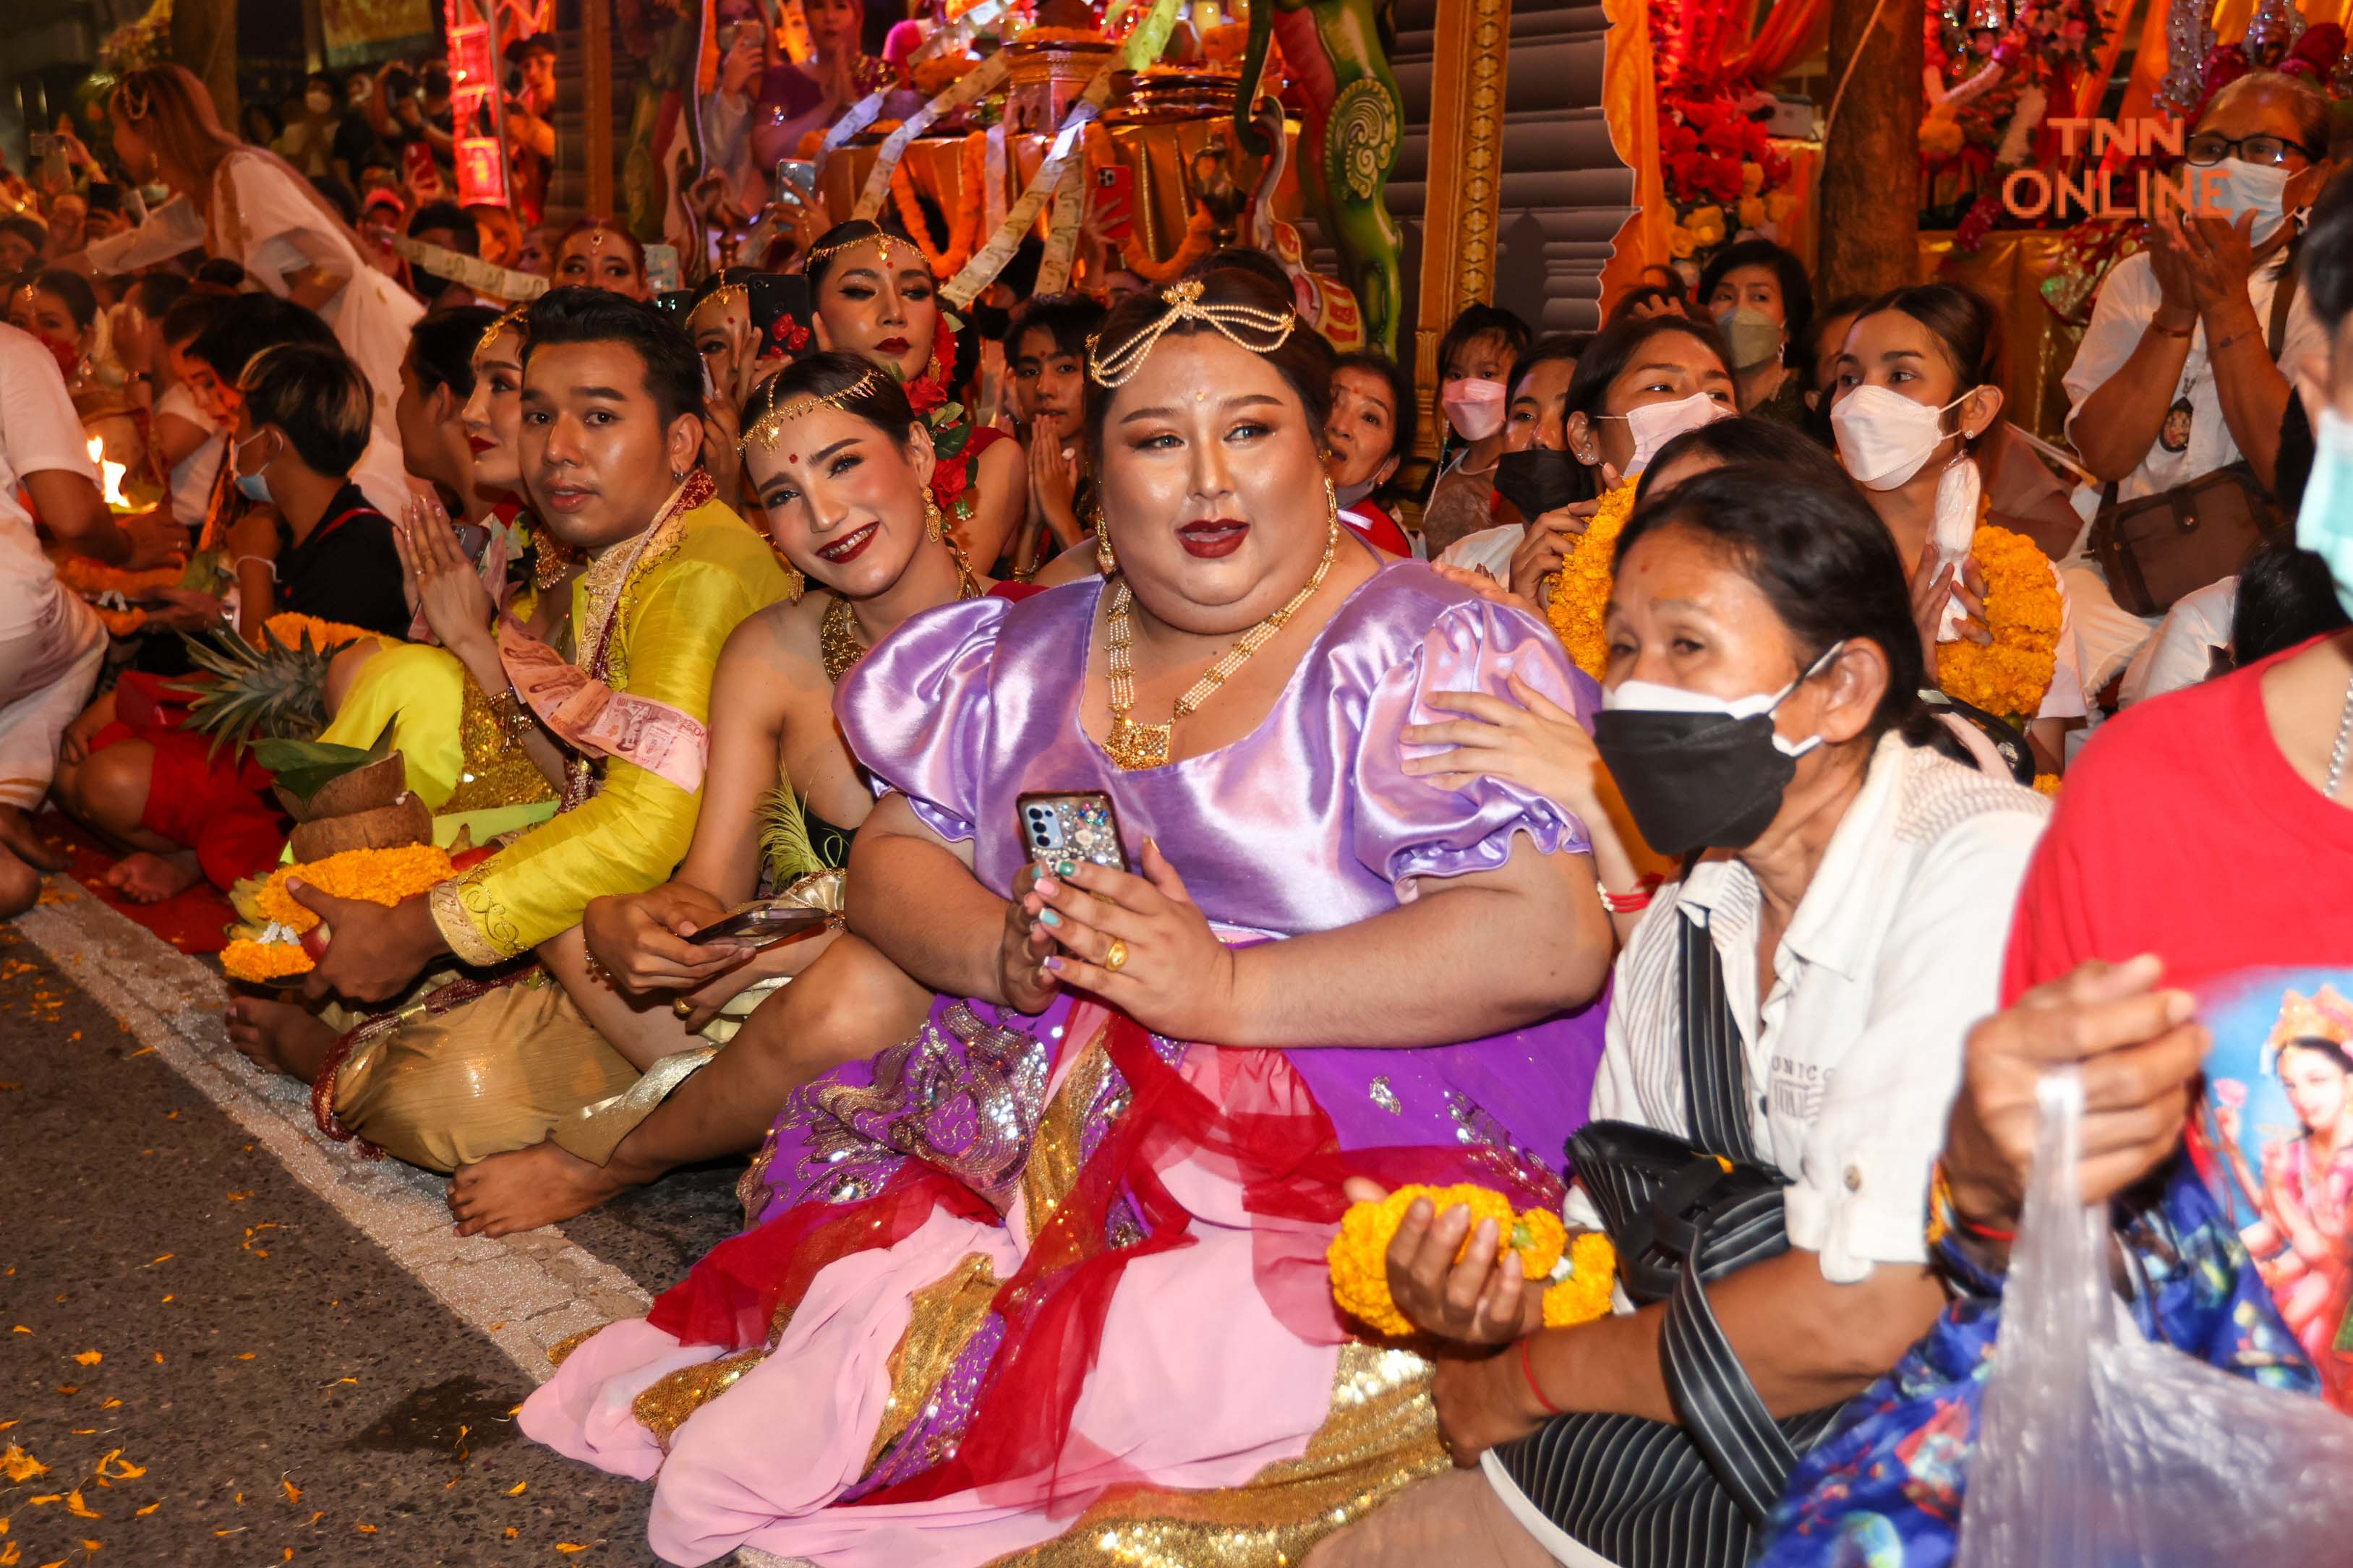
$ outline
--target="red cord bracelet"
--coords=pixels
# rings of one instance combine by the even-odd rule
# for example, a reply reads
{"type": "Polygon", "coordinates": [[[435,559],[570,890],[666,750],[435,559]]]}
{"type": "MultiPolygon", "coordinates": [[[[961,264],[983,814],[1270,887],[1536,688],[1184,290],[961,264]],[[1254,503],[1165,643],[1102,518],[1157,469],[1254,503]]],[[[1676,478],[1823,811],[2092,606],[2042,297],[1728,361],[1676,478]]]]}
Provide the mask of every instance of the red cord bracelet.
{"type": "Polygon", "coordinates": [[[1565,1413],[1548,1399],[1538,1384],[1533,1371],[1531,1356],[1533,1335],[1521,1339],[1519,1345],[1519,1363],[1525,1378],[1536,1402],[1547,1415],[1556,1416],[1565,1413]]]}

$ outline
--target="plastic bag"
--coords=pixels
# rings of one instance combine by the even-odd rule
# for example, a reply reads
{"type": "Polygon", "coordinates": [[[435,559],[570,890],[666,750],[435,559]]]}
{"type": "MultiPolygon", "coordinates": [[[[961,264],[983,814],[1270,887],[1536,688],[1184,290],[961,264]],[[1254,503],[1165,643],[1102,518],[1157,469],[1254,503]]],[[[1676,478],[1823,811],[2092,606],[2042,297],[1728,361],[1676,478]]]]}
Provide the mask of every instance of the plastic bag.
{"type": "Polygon", "coordinates": [[[2027,1203],[2004,1291],[1998,1346],[1963,1512],[1955,1568],[2173,1568],[2244,1563],[2345,1563],[2353,1557],[2353,1421],[2321,1400],[2265,1388],[2144,1337],[2112,1287],[2108,1206],[2079,1203],[2076,1178],[2083,1094],[2072,1071],[2046,1079],[2041,1089],[2042,1127],[2027,1203]]]}

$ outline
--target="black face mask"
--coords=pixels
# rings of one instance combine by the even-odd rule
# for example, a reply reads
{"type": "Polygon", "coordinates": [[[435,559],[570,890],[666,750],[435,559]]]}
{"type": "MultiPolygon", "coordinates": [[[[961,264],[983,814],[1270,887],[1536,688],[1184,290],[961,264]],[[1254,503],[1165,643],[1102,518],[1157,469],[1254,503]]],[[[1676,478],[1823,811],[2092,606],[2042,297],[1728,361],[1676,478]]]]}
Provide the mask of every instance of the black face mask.
{"type": "Polygon", "coordinates": [[[1644,840],[1659,853],[1677,859],[1704,848],[1744,848],[1756,841],[1776,817],[1798,760],[1777,745],[1773,713],[1787,697],[1836,656],[1843,643],[1833,645],[1761,711],[1736,717],[1725,710],[1680,711],[1605,708],[1594,717],[1593,740],[1644,840]]]}
{"type": "Polygon", "coordinates": [[[1540,515],[1591,496],[1590,481],[1582,465],[1567,451],[1533,448],[1502,455],[1496,466],[1493,488],[1517,510],[1523,521],[1531,523],[1540,515]]]}

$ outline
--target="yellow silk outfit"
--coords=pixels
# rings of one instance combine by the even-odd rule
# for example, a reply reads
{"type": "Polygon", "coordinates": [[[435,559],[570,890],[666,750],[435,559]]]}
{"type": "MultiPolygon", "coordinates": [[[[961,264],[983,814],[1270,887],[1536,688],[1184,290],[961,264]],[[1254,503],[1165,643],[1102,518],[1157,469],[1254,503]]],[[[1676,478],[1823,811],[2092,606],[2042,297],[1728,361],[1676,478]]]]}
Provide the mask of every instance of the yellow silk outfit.
{"type": "MultiPolygon", "coordinates": [[[[561,812],[429,895],[434,920],[453,953],[473,972],[452,976],[347,1033],[313,1089],[322,1125],[428,1169],[444,1171],[553,1136],[567,1150],[598,1162],[708,1053],[667,1058],[643,1077],[588,1024],[559,984],[520,959],[576,924],[592,898],[645,891],[668,878],[691,841],[701,795],[617,755],[596,764],[575,757],[561,812]]],[[[649,699],[706,725],[712,673],[725,639],[744,618],[787,595],[787,578],[767,543],[730,508],[709,498],[709,481],[697,474],[645,534],[610,548],[573,584],[574,660],[617,692],[649,699]]],[[[428,761],[411,761],[411,780],[451,772],[446,747],[426,746],[428,761]]],[[[419,660],[417,668],[445,678],[438,663],[419,660]]]]}
{"type": "Polygon", "coordinates": [[[391,747],[404,756],[406,785],[435,816],[454,815],[555,799],[555,791],[521,746],[509,737],[490,700],[457,657],[437,645],[384,643],[365,662],[321,741],[366,750],[389,730],[391,747]]]}

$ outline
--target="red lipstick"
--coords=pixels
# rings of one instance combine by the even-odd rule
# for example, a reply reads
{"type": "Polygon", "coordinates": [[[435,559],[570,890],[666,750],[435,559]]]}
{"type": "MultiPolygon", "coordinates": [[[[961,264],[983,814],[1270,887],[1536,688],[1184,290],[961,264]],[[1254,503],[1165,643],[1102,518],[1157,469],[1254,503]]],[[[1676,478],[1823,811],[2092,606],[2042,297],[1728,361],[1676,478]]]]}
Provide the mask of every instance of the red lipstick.
{"type": "Polygon", "coordinates": [[[1239,519],[1217,518],[1186,523],[1177,530],[1181,546],[1196,559],[1219,559],[1229,555],[1240,548],[1251,526],[1239,519]]]}

